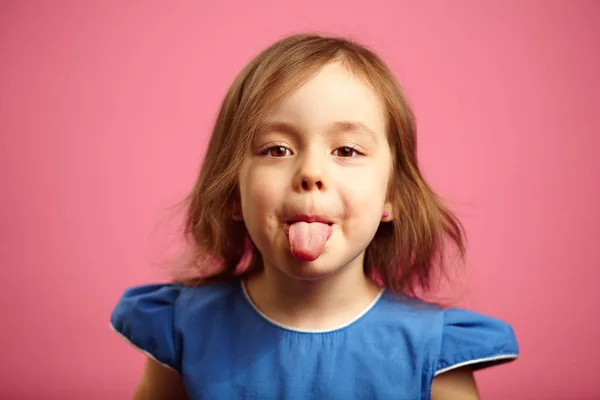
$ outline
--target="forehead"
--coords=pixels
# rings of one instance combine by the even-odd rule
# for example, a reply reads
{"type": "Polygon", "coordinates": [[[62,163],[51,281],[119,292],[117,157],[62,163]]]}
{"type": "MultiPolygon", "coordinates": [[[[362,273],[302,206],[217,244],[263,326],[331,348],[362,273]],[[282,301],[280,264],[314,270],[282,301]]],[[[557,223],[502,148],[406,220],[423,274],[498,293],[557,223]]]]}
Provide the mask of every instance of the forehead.
{"type": "Polygon", "coordinates": [[[288,96],[266,116],[266,122],[284,122],[298,126],[305,130],[319,129],[342,121],[348,121],[359,124],[365,125],[378,135],[385,135],[386,123],[384,109],[379,99],[367,84],[348,70],[345,66],[338,62],[327,65],[310,80],[288,96]]]}

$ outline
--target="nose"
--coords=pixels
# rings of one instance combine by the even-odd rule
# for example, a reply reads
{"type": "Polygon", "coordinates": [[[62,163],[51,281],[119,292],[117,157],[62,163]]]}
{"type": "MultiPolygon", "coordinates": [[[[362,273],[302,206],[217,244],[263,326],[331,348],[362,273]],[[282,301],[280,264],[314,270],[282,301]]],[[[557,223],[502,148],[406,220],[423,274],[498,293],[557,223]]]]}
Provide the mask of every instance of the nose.
{"type": "Polygon", "coordinates": [[[299,191],[309,191],[316,190],[321,191],[327,189],[327,180],[325,168],[324,169],[325,160],[321,157],[315,155],[299,158],[299,162],[298,173],[296,179],[296,189],[299,191]]]}
{"type": "Polygon", "coordinates": [[[316,180],[316,181],[309,178],[304,180],[303,180],[301,184],[304,191],[309,191],[316,187],[317,190],[321,190],[323,185],[321,180],[316,180]]]}

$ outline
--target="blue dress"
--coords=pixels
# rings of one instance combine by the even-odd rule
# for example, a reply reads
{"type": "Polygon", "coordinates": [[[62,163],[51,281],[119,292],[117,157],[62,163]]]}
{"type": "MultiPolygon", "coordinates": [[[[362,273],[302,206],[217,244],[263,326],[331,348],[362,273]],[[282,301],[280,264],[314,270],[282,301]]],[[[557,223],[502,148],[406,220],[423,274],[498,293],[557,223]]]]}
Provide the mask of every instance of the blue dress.
{"type": "Polygon", "coordinates": [[[175,284],[143,285],[126,290],[111,315],[111,326],[132,344],[162,364],[180,373],[190,399],[276,399],[295,400],[318,399],[338,400],[367,399],[429,399],[432,379],[437,374],[465,365],[477,369],[517,359],[519,350],[512,328],[500,320],[458,308],[443,309],[406,297],[394,295],[385,290],[362,315],[346,326],[327,331],[299,331],[279,325],[265,316],[253,305],[241,282],[227,284],[214,284],[196,287],[186,287],[175,284]]]}

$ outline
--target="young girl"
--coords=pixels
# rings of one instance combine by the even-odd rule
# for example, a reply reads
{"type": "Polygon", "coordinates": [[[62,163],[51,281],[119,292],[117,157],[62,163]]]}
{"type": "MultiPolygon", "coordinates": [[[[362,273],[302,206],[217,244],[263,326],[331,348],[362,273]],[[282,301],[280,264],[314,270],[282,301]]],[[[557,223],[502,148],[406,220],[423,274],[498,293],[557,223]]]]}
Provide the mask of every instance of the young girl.
{"type": "Polygon", "coordinates": [[[150,357],[135,399],[478,399],[472,371],[517,358],[519,350],[511,327],[496,319],[458,308],[444,309],[416,298],[416,290],[428,290],[434,267],[440,265],[444,244],[452,244],[463,254],[462,226],[425,183],[417,165],[414,118],[391,72],[374,53],[345,39],[298,34],[281,40],[258,55],[238,76],[224,99],[197,184],[190,196],[186,227],[194,249],[192,279],[174,284],[145,285],[126,290],[110,318],[113,328],[150,357]]]}

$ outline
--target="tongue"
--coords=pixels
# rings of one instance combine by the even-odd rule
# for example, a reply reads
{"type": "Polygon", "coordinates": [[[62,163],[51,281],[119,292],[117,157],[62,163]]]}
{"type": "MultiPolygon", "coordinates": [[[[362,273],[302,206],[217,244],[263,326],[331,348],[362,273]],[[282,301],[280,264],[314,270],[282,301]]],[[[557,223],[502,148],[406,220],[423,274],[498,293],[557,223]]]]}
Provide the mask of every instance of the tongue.
{"type": "Polygon", "coordinates": [[[296,258],[303,261],[314,261],[321,255],[324,249],[325,245],[331,234],[332,228],[328,224],[315,222],[310,223],[306,222],[297,222],[290,225],[288,231],[288,238],[292,255],[296,258]]]}

